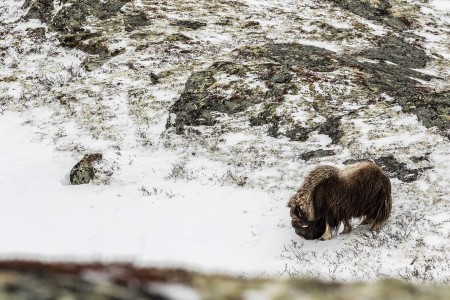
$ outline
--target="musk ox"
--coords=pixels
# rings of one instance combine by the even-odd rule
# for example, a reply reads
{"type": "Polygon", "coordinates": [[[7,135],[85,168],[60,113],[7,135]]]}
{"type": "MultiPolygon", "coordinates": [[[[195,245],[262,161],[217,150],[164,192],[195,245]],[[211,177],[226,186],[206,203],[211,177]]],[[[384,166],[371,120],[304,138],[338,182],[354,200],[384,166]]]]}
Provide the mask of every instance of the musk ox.
{"type": "Polygon", "coordinates": [[[351,218],[364,218],[362,224],[372,224],[371,230],[378,230],[390,216],[392,204],[391,195],[391,186],[389,178],[376,164],[368,161],[358,163],[339,169],[333,166],[319,166],[310,172],[297,192],[288,202],[292,223],[296,233],[306,239],[315,239],[328,240],[332,238],[332,231],[336,231],[342,221],[344,225],[343,233],[349,233],[352,229],[350,222],[351,218]]]}

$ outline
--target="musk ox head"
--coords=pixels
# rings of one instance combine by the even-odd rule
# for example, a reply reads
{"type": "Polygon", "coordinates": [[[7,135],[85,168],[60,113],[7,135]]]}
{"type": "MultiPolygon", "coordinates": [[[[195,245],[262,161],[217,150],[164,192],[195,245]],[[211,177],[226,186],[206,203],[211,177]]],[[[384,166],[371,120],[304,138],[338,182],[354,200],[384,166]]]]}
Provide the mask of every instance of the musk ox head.
{"type": "Polygon", "coordinates": [[[324,216],[316,215],[314,204],[314,199],[317,188],[327,182],[328,178],[336,177],[339,170],[332,166],[324,166],[320,166],[311,171],[305,179],[301,187],[290,199],[287,206],[291,209],[290,214],[292,219],[291,223],[295,230],[296,234],[306,239],[316,239],[321,237],[325,231],[326,224],[324,216]]]}
{"type": "Polygon", "coordinates": [[[291,224],[294,229],[296,234],[308,240],[317,239],[322,236],[325,231],[325,220],[321,219],[317,220],[309,221],[304,211],[298,206],[291,208],[291,212],[290,212],[292,220],[291,219],[291,224]]]}

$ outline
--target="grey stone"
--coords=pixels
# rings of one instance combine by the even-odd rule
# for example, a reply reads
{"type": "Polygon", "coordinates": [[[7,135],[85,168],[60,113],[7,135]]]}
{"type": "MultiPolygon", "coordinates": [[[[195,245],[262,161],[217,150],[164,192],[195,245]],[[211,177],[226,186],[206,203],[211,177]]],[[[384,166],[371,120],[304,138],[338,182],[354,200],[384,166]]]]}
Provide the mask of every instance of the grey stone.
{"type": "Polygon", "coordinates": [[[90,182],[94,177],[96,172],[95,165],[102,160],[102,154],[97,153],[95,154],[86,154],[72,169],[70,173],[70,183],[73,185],[86,184],[90,182]]]}
{"type": "Polygon", "coordinates": [[[306,161],[308,161],[315,158],[320,158],[328,156],[332,156],[336,154],[335,151],[331,150],[318,149],[316,150],[310,151],[302,154],[301,153],[300,158],[306,161]]]}
{"type": "Polygon", "coordinates": [[[341,7],[353,13],[366,19],[377,21],[398,30],[403,30],[407,29],[409,25],[407,20],[406,20],[392,16],[390,11],[391,5],[388,0],[329,0],[335,3],[341,7]]]}
{"type": "Polygon", "coordinates": [[[382,36],[377,43],[377,47],[372,48],[362,51],[361,54],[364,58],[383,60],[392,62],[408,68],[424,68],[429,60],[424,50],[410,44],[402,40],[401,38],[393,36],[382,36]]]}

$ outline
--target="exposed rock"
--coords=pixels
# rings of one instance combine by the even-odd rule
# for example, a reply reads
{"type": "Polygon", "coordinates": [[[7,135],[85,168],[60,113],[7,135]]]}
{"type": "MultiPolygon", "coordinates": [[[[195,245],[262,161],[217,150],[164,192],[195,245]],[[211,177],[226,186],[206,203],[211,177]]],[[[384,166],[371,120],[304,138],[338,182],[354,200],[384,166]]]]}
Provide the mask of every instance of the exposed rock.
{"type": "Polygon", "coordinates": [[[198,21],[192,20],[177,20],[173,25],[180,27],[182,27],[194,30],[198,29],[207,25],[206,23],[198,21]]]}
{"type": "Polygon", "coordinates": [[[46,29],[42,27],[38,27],[36,28],[31,28],[27,29],[28,36],[37,39],[41,39],[45,37],[46,29]]]}
{"type": "Polygon", "coordinates": [[[132,31],[139,27],[141,27],[151,25],[151,21],[147,14],[143,11],[139,11],[141,12],[126,15],[124,18],[125,30],[128,31],[132,31]]]}
{"type": "Polygon", "coordinates": [[[318,131],[320,134],[324,134],[329,136],[332,139],[333,143],[338,143],[341,138],[343,134],[342,130],[340,130],[340,117],[339,117],[332,116],[327,119],[325,123],[322,123],[318,125],[318,131]]]}
{"type": "Polygon", "coordinates": [[[59,40],[63,46],[69,47],[72,48],[76,48],[82,41],[87,40],[91,38],[98,37],[96,38],[100,37],[100,33],[80,32],[78,33],[65,33],[60,35],[59,40]]]}
{"type": "MultiPolygon", "coordinates": [[[[237,50],[239,56],[258,58],[265,57],[275,60],[270,64],[258,64],[244,65],[228,62],[218,62],[206,70],[192,74],[187,83],[181,96],[172,107],[170,112],[172,116],[167,123],[167,127],[173,126],[177,128],[177,132],[181,133],[185,125],[215,125],[214,113],[221,113],[231,114],[244,111],[249,107],[259,103],[266,103],[267,108],[255,116],[250,117],[250,125],[255,126],[270,124],[269,135],[278,136],[278,126],[281,118],[275,115],[275,104],[282,102],[285,95],[296,89],[295,85],[291,84],[291,80],[298,75],[290,69],[294,67],[303,67],[318,71],[328,72],[334,70],[338,64],[338,60],[331,51],[312,46],[296,44],[276,44],[257,47],[244,47],[237,50]],[[270,89],[265,92],[242,81],[246,78],[251,77],[257,73],[257,79],[270,89]],[[230,77],[237,76],[234,82],[221,84],[216,82],[215,76],[219,73],[230,77]],[[227,92],[231,89],[231,95],[227,92]]],[[[295,123],[292,128],[287,130],[286,136],[293,140],[302,141],[306,140],[310,132],[317,130],[321,133],[334,135],[333,140],[337,142],[341,135],[334,131],[339,129],[333,116],[325,124],[306,127],[295,123]],[[329,129],[333,126],[333,133],[329,129]]]]}
{"type": "Polygon", "coordinates": [[[382,166],[383,169],[387,172],[390,177],[396,177],[404,182],[412,182],[418,179],[419,173],[419,169],[409,169],[405,163],[398,162],[393,156],[386,156],[388,157],[383,157],[375,159],[376,163],[382,166]]]}
{"type": "Polygon", "coordinates": [[[364,50],[364,51],[360,54],[366,58],[392,62],[407,68],[424,68],[429,60],[424,50],[410,44],[402,40],[401,38],[393,36],[384,36],[378,40],[377,47],[364,50]]]}
{"type": "Polygon", "coordinates": [[[321,48],[313,46],[292,43],[290,44],[269,44],[262,46],[249,46],[240,48],[237,50],[240,55],[244,56],[265,57],[290,68],[293,67],[302,67],[319,72],[330,72],[336,69],[338,62],[337,58],[334,52],[321,48]]]}
{"type": "Polygon", "coordinates": [[[388,0],[330,0],[336,3],[341,7],[357,15],[370,20],[374,20],[382,23],[386,25],[394,28],[398,30],[405,30],[409,25],[409,23],[403,19],[392,16],[390,11],[391,5],[388,0]]]}
{"type": "MultiPolygon", "coordinates": [[[[357,69],[365,73],[364,82],[360,82],[361,86],[366,86],[370,91],[382,93],[384,92],[394,96],[399,95],[414,89],[418,82],[412,78],[417,78],[422,80],[429,81],[435,77],[421,73],[398,65],[394,65],[382,62],[380,63],[361,62],[351,59],[346,59],[343,63],[343,65],[357,69]]],[[[424,92],[428,92],[425,89],[424,92]]]]}
{"type": "MultiPolygon", "coordinates": [[[[396,99],[405,111],[415,113],[426,127],[437,126],[448,138],[450,125],[448,92],[437,93],[431,90],[422,89],[419,93],[415,90],[418,83],[415,79],[430,80],[434,77],[410,69],[423,68],[429,59],[423,50],[394,35],[389,35],[379,39],[374,47],[355,54],[353,57],[340,56],[333,52],[319,47],[291,43],[241,47],[234,51],[243,64],[236,62],[225,64],[219,62],[204,71],[194,73],[186,84],[185,90],[170,110],[171,116],[167,126],[175,126],[180,134],[184,126],[215,125],[217,115],[239,113],[258,103],[283,103],[285,95],[293,93],[299,86],[294,80],[310,76],[310,82],[318,81],[316,75],[307,72],[331,72],[346,68],[355,69],[363,73],[355,84],[375,94],[386,93],[396,99]],[[267,91],[258,90],[243,81],[255,73],[261,75],[258,79],[267,87],[267,91]],[[240,77],[228,85],[217,83],[215,76],[223,72],[240,77]],[[373,59],[380,60],[380,64],[360,61],[355,58],[373,59]],[[272,64],[257,64],[261,59],[271,60],[272,64]],[[307,70],[302,74],[299,69],[307,70]],[[231,92],[231,96],[223,92],[231,92]]],[[[123,53],[123,49],[110,49],[108,40],[101,31],[92,33],[82,27],[87,17],[91,15],[103,21],[116,15],[129,0],[111,0],[100,2],[94,2],[85,0],[74,2],[70,0],[53,16],[53,1],[43,0],[32,0],[23,4],[29,10],[25,18],[37,18],[48,24],[50,30],[61,32],[59,39],[64,46],[77,48],[91,55],[82,65],[89,71],[96,69],[113,56],[123,53]]],[[[406,28],[405,22],[391,15],[391,4],[386,0],[334,0],[338,5],[365,18],[378,21],[401,30],[406,28]]],[[[330,136],[335,144],[343,134],[336,131],[340,126],[329,126],[337,123],[328,121],[321,127],[317,124],[287,124],[281,117],[267,116],[266,120],[270,119],[269,134],[277,137],[283,124],[288,127],[281,132],[293,140],[302,141],[306,140],[310,132],[317,130],[330,136]]],[[[151,21],[145,11],[133,11],[123,14],[125,29],[131,31],[137,27],[150,25],[151,21]]],[[[172,25],[189,29],[196,30],[208,24],[200,21],[187,19],[175,21],[172,25]]],[[[176,33],[167,37],[166,41],[188,42],[190,38],[182,34],[176,33]]],[[[327,119],[335,118],[326,104],[317,112],[327,119]]],[[[253,116],[250,120],[251,125],[263,124],[253,116]]]]}
{"type": "MultiPolygon", "coordinates": [[[[385,157],[374,158],[373,161],[382,167],[383,170],[392,178],[397,178],[404,182],[412,182],[417,180],[421,170],[417,169],[409,169],[405,163],[402,163],[396,160],[394,156],[387,156],[385,157]]],[[[352,160],[346,160],[343,164],[352,164],[363,160],[350,159],[352,160]]]]}
{"type": "Polygon", "coordinates": [[[84,155],[83,159],[78,162],[72,169],[70,173],[70,183],[73,185],[86,184],[90,182],[95,177],[96,169],[96,164],[102,160],[102,154],[95,153],[97,154],[88,154],[84,155]]]}
{"type": "Polygon", "coordinates": [[[287,131],[286,136],[291,139],[289,140],[303,142],[307,140],[309,136],[309,134],[315,129],[311,128],[302,126],[296,124],[293,128],[287,131]]]}
{"type": "Polygon", "coordinates": [[[183,34],[178,34],[177,32],[176,34],[172,34],[168,36],[165,40],[169,42],[173,42],[177,41],[182,42],[186,42],[191,40],[190,38],[183,34]]]}
{"type": "Polygon", "coordinates": [[[218,83],[215,77],[219,72],[225,77],[239,76],[243,78],[253,72],[260,70],[259,66],[253,69],[249,67],[229,62],[219,62],[214,64],[205,71],[194,73],[185,84],[185,88],[181,96],[171,108],[170,113],[176,115],[175,120],[169,119],[167,127],[174,126],[177,128],[177,132],[181,132],[185,125],[211,125],[215,124],[214,112],[231,114],[245,110],[248,107],[263,101],[265,97],[265,93],[260,89],[252,89],[247,85],[243,84],[241,81],[218,83]],[[232,86],[233,87],[231,96],[223,93],[223,89],[227,89],[232,86]]]}
{"type": "Polygon", "coordinates": [[[300,158],[306,161],[308,161],[315,158],[320,158],[328,156],[332,156],[336,154],[335,151],[331,150],[318,149],[318,150],[311,151],[304,153],[300,155],[300,158]]]}
{"type": "Polygon", "coordinates": [[[250,21],[246,23],[245,23],[243,27],[246,28],[255,27],[259,27],[260,25],[261,24],[257,21],[250,21]]]}
{"type": "MultiPolygon", "coordinates": [[[[404,101],[413,102],[418,93],[414,91],[418,82],[412,78],[431,80],[432,76],[412,70],[408,67],[421,67],[427,60],[423,51],[396,38],[389,37],[382,40],[378,48],[360,53],[365,58],[381,58],[382,51],[389,52],[386,60],[394,60],[398,65],[383,62],[379,63],[361,62],[350,57],[340,56],[331,51],[313,46],[297,44],[273,44],[243,47],[236,50],[237,57],[248,63],[242,64],[227,62],[218,62],[206,70],[191,75],[181,96],[170,109],[171,115],[166,127],[176,126],[178,134],[182,132],[185,125],[195,126],[202,125],[212,126],[216,123],[214,115],[221,113],[231,114],[244,111],[255,104],[264,103],[266,108],[250,117],[250,126],[270,124],[269,135],[278,137],[281,124],[286,124],[288,117],[276,116],[274,108],[284,101],[285,95],[294,94],[298,88],[294,79],[316,81],[320,80],[319,76],[307,72],[331,72],[344,68],[352,68],[364,73],[353,82],[369,93],[386,93],[398,99],[400,104],[405,107],[404,101]],[[249,78],[256,73],[261,84],[269,89],[265,92],[245,83],[245,78],[249,78]],[[238,76],[232,82],[218,83],[215,77],[224,73],[229,77],[238,76]],[[274,63],[254,63],[264,58],[272,60],[274,63]],[[299,71],[298,68],[302,68],[307,71],[299,71]]],[[[309,122],[309,124],[291,123],[282,134],[296,141],[305,141],[311,132],[315,131],[330,136],[334,143],[338,143],[343,134],[339,129],[340,117],[335,115],[334,110],[325,98],[321,103],[314,102],[312,105],[316,111],[326,118],[326,122],[322,123],[309,122]]],[[[437,126],[442,129],[448,128],[450,124],[448,113],[449,101],[446,93],[437,94],[422,88],[421,94],[427,95],[420,98],[425,99],[422,105],[417,99],[418,105],[406,110],[416,113],[426,126],[437,126]]]]}
{"type": "Polygon", "coordinates": [[[260,112],[256,115],[251,117],[250,120],[250,125],[253,126],[261,126],[261,125],[277,123],[279,122],[279,118],[276,114],[276,109],[277,105],[275,104],[271,104],[273,105],[268,105],[260,112]]]}
{"type": "Polygon", "coordinates": [[[54,9],[54,1],[50,0],[31,0],[24,3],[24,8],[29,8],[28,12],[25,16],[26,20],[36,18],[47,24],[51,30],[62,32],[83,32],[82,26],[85,22],[87,16],[93,16],[101,20],[103,20],[115,16],[123,5],[131,1],[132,0],[112,0],[100,1],[80,0],[76,1],[70,0],[64,1],[63,5],[59,11],[54,16],[52,13],[54,9]]]}
{"type": "Polygon", "coordinates": [[[441,132],[445,136],[450,139],[450,91],[444,91],[439,93],[416,90],[405,91],[400,90],[398,93],[399,95],[397,98],[399,103],[405,112],[410,112],[416,114],[426,127],[436,126],[441,132]]]}
{"type": "MultiPolygon", "coordinates": [[[[89,58],[84,64],[88,72],[100,66],[111,57],[121,53],[121,50],[109,51],[107,40],[101,31],[95,32],[90,32],[83,28],[86,22],[87,17],[92,16],[101,20],[105,20],[117,15],[122,6],[132,0],[114,0],[98,1],[80,0],[78,1],[68,0],[64,2],[60,10],[56,10],[56,14],[53,14],[55,2],[47,0],[32,0],[24,2],[24,8],[29,8],[28,13],[23,17],[26,19],[38,19],[42,22],[47,24],[49,29],[60,33],[59,39],[62,45],[73,48],[77,48],[90,54],[96,55],[99,57],[89,58]]],[[[125,27],[130,30],[135,27],[143,24],[148,25],[150,20],[144,20],[145,16],[138,14],[125,19],[125,27]]]]}

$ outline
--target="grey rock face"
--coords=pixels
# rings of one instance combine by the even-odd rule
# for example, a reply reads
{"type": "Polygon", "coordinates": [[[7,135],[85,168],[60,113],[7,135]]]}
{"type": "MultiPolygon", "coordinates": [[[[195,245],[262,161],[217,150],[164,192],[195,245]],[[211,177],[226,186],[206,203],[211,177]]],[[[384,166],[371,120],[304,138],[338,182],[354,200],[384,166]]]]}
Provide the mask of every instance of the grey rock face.
{"type": "MultiPolygon", "coordinates": [[[[359,85],[363,90],[380,95],[384,93],[391,95],[408,111],[414,112],[427,127],[436,126],[445,131],[449,126],[448,112],[449,102],[447,93],[438,94],[426,89],[417,90],[415,77],[427,81],[434,77],[410,69],[422,65],[425,58],[423,51],[414,47],[402,47],[402,41],[387,37],[375,51],[361,52],[359,58],[374,59],[376,54],[389,52],[398,65],[360,61],[357,57],[339,56],[330,51],[312,46],[296,44],[278,44],[236,49],[237,57],[242,59],[242,63],[230,62],[218,62],[204,71],[195,73],[190,77],[181,96],[171,108],[172,119],[167,122],[167,127],[176,127],[178,133],[182,133],[185,126],[211,126],[217,123],[216,114],[231,115],[244,112],[258,104],[263,104],[257,114],[250,114],[249,121],[251,126],[260,126],[269,125],[267,134],[273,137],[285,136],[294,141],[305,142],[314,131],[329,136],[336,145],[344,134],[340,128],[340,120],[346,113],[340,115],[327,97],[317,97],[315,102],[311,103],[310,110],[314,111],[324,118],[321,122],[302,123],[294,121],[291,115],[281,115],[276,111],[286,100],[286,96],[295,94],[305,80],[318,81],[321,72],[325,74],[345,68],[349,68],[362,72],[363,76],[353,83],[359,85]],[[245,84],[244,80],[253,76],[257,74],[257,79],[266,90],[252,89],[251,85],[245,84]],[[410,54],[409,60],[403,60],[402,53],[396,53],[387,49],[391,45],[410,54]],[[217,80],[219,74],[228,78],[234,78],[234,82],[222,84],[217,80]],[[255,63],[262,59],[270,59],[271,63],[255,63]],[[280,130],[285,124],[290,124],[286,130],[280,130]]],[[[396,177],[405,182],[416,181],[421,170],[407,168],[406,164],[397,162],[393,156],[372,158],[379,164],[383,166],[391,176],[396,177]]],[[[332,155],[332,151],[305,154],[305,160],[318,156],[332,155]]]]}
{"type": "Polygon", "coordinates": [[[299,156],[303,159],[303,160],[308,161],[315,158],[319,158],[329,156],[335,155],[335,151],[331,150],[317,149],[319,150],[316,150],[304,153],[299,156]]]}
{"type": "Polygon", "coordinates": [[[174,23],[175,27],[176,26],[182,27],[193,30],[196,30],[207,25],[206,23],[198,21],[192,20],[179,20],[174,23]]]}
{"type": "Polygon", "coordinates": [[[95,174],[95,164],[100,162],[102,159],[102,154],[86,154],[81,161],[76,164],[72,169],[70,173],[70,183],[73,185],[86,184],[90,182],[94,178],[95,174]]]}
{"type": "MultiPolygon", "coordinates": [[[[59,39],[62,45],[72,48],[77,48],[85,52],[97,56],[89,59],[84,64],[87,70],[90,71],[100,66],[106,61],[112,57],[121,53],[121,50],[109,51],[103,31],[91,32],[83,28],[87,17],[92,16],[104,21],[117,15],[122,6],[131,0],[124,0],[90,1],[86,0],[76,1],[63,1],[65,5],[54,15],[52,13],[54,9],[54,1],[42,0],[31,0],[24,3],[24,8],[30,8],[24,18],[28,20],[31,19],[38,19],[42,22],[47,24],[49,29],[60,33],[59,39]]],[[[136,27],[150,24],[150,22],[143,13],[133,15],[125,19],[125,29],[130,31],[136,27]]]]}
{"type": "Polygon", "coordinates": [[[289,68],[296,67],[302,67],[319,72],[330,72],[336,69],[338,61],[334,53],[334,52],[321,48],[313,46],[291,43],[293,44],[270,44],[259,47],[243,47],[238,50],[241,55],[252,55],[256,57],[264,57],[272,60],[289,68]]]}
{"type": "Polygon", "coordinates": [[[389,26],[398,30],[405,30],[408,26],[408,20],[399,18],[393,16],[390,11],[391,5],[388,0],[376,0],[378,1],[370,0],[330,0],[341,7],[357,15],[367,19],[377,21],[389,26]]]}
{"type": "MultiPolygon", "coordinates": [[[[348,68],[364,73],[361,80],[352,82],[371,93],[378,94],[386,93],[395,98],[405,111],[415,113],[426,127],[437,126],[445,136],[450,137],[449,91],[437,93],[430,89],[417,89],[418,82],[413,78],[429,81],[434,77],[412,70],[414,68],[423,68],[430,59],[423,49],[404,40],[402,32],[399,36],[392,34],[384,36],[375,41],[374,47],[350,55],[340,56],[333,52],[319,47],[291,43],[241,47],[234,51],[238,60],[231,62],[217,62],[206,70],[194,73],[189,79],[181,96],[171,108],[172,116],[168,123],[168,127],[175,126],[180,134],[185,125],[194,126],[204,125],[209,126],[216,124],[216,114],[233,114],[243,112],[256,104],[262,104],[275,112],[278,105],[284,102],[285,95],[294,95],[301,86],[298,81],[303,81],[309,76],[313,82],[318,72],[328,73],[348,68]],[[235,81],[225,88],[233,94],[227,97],[217,84],[215,76],[222,73],[238,76],[240,81],[235,81]],[[253,74],[268,90],[251,88],[244,80],[253,74]],[[378,60],[379,64],[368,62],[360,59],[378,60]],[[260,64],[264,59],[271,64],[260,64]]],[[[123,53],[124,49],[116,48],[112,51],[108,46],[108,38],[105,32],[121,30],[132,31],[140,27],[153,24],[145,10],[120,11],[130,0],[86,1],[65,1],[61,9],[53,16],[54,2],[46,0],[31,0],[25,2],[24,7],[28,9],[25,19],[36,18],[47,24],[49,29],[60,33],[59,39],[64,46],[77,48],[91,55],[82,63],[86,70],[91,71],[99,67],[112,57],[123,53]],[[112,21],[99,27],[96,32],[87,31],[83,26],[88,16],[93,16],[103,22],[112,21]]],[[[332,0],[339,6],[364,18],[383,23],[399,31],[403,31],[409,27],[407,20],[393,16],[393,9],[389,0],[332,0]]],[[[265,117],[269,111],[265,110],[249,117],[252,127],[270,123],[268,133],[275,138],[281,134],[298,141],[305,141],[311,132],[319,130],[326,131],[329,125],[308,124],[310,125],[293,123],[286,129],[280,129],[285,120],[274,114],[265,117]]],[[[173,21],[171,25],[190,30],[198,30],[208,24],[203,22],[189,19],[173,21]]],[[[167,37],[168,42],[179,41],[188,42],[190,38],[178,33],[167,37]]],[[[320,110],[320,114],[328,120],[339,116],[332,116],[328,106],[328,111],[320,110]]],[[[339,142],[339,133],[332,133],[333,142],[339,142]]],[[[329,123],[336,129],[336,121],[329,123]]]]}
{"type": "Polygon", "coordinates": [[[424,50],[414,46],[402,40],[401,38],[393,36],[385,36],[380,38],[377,44],[377,47],[363,51],[361,55],[367,58],[371,59],[375,59],[392,62],[407,68],[423,68],[429,60],[424,50]]]}
{"type": "Polygon", "coordinates": [[[56,15],[52,15],[54,1],[48,0],[31,0],[24,3],[24,8],[30,8],[24,19],[38,19],[45,23],[47,23],[52,30],[60,32],[84,32],[83,25],[87,16],[94,16],[100,19],[108,19],[117,14],[123,5],[131,1],[132,0],[118,0],[96,1],[83,0],[75,1],[70,0],[62,1],[64,5],[56,15]]]}
{"type": "Polygon", "coordinates": [[[204,125],[209,126],[216,124],[215,113],[232,114],[245,111],[250,107],[260,103],[265,104],[260,112],[249,119],[251,127],[270,124],[269,135],[276,137],[280,134],[284,135],[295,141],[305,141],[313,131],[329,135],[334,143],[338,143],[343,134],[339,129],[339,114],[323,99],[311,104],[312,108],[322,114],[326,121],[322,123],[300,124],[295,122],[284,133],[279,133],[279,126],[285,120],[276,113],[278,106],[284,102],[287,95],[294,95],[301,86],[300,82],[307,80],[318,81],[321,72],[326,73],[348,68],[362,72],[363,76],[353,82],[369,93],[381,94],[386,93],[392,96],[408,111],[414,112],[427,127],[436,126],[445,132],[450,126],[448,109],[450,105],[448,93],[437,94],[427,88],[416,91],[417,81],[412,78],[428,81],[434,77],[410,69],[424,66],[426,59],[424,51],[412,46],[397,38],[387,36],[382,39],[378,47],[359,53],[359,58],[370,59],[381,59],[395,61],[399,65],[382,62],[376,63],[361,61],[357,57],[339,56],[331,51],[313,46],[297,44],[270,44],[261,46],[245,47],[234,50],[243,63],[229,62],[217,62],[206,70],[192,74],[185,86],[183,93],[170,110],[172,116],[167,123],[167,127],[175,126],[178,133],[182,133],[185,125],[194,126],[204,125]],[[268,90],[255,89],[243,81],[256,73],[257,80],[268,90]],[[233,83],[220,85],[216,79],[217,74],[224,74],[230,78],[235,76],[233,83]],[[272,63],[256,63],[262,59],[270,59],[272,63]]]}

